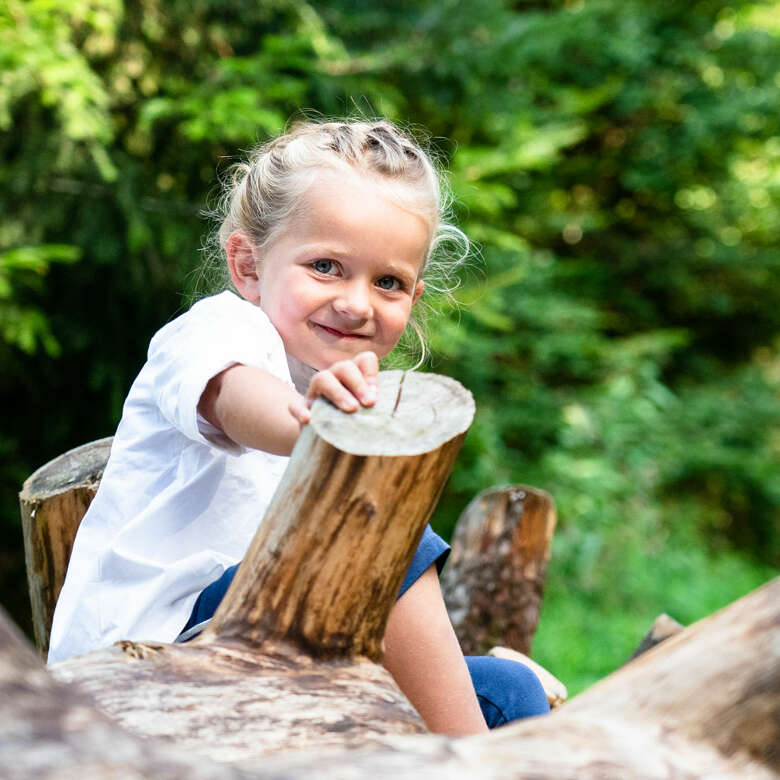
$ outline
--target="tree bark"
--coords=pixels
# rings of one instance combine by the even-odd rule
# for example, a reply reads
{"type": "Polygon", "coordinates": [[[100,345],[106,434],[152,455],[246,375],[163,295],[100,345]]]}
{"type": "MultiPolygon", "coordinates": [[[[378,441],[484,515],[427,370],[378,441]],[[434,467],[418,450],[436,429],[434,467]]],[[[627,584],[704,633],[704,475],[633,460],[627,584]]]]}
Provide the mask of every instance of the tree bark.
{"type": "Polygon", "coordinates": [[[556,522],[555,504],[547,492],[524,485],[515,485],[485,490],[474,498],[461,515],[452,542],[452,553],[442,577],[442,587],[449,614],[464,653],[468,655],[483,654],[496,645],[509,647],[528,656],[538,623],[551,541],[556,522]]]}
{"type": "Polygon", "coordinates": [[[94,497],[110,452],[112,438],[105,438],[71,450],[46,464],[27,479],[20,494],[20,503],[27,575],[36,645],[45,654],[48,648],[53,611],[63,584],[76,532],[86,510],[94,497]]]}

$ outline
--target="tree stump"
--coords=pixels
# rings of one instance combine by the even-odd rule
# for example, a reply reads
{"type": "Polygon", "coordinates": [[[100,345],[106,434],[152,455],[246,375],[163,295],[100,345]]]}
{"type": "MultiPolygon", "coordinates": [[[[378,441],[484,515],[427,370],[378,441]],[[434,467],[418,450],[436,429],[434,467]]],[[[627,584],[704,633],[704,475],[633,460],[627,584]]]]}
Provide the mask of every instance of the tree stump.
{"type": "Polygon", "coordinates": [[[188,644],[130,642],[51,665],[52,674],[62,681],[78,681],[97,701],[101,709],[131,731],[147,736],[168,737],[186,748],[223,761],[241,761],[279,750],[332,745],[364,745],[387,734],[417,734],[425,732],[424,724],[379,662],[386,621],[419,539],[453,465],[474,411],[472,396],[453,380],[438,376],[394,371],[380,373],[378,405],[347,416],[322,399],[316,402],[269,509],[232,584],[206,632],[188,644]]]}
{"type": "Polygon", "coordinates": [[[108,437],[71,450],[46,464],[27,479],[20,494],[20,501],[26,565],[36,646],[45,654],[48,649],[51,626],[55,606],[64,581],[77,529],[98,487],[110,450],[112,438],[108,437]]]}
{"type": "Polygon", "coordinates": [[[509,647],[528,656],[537,626],[552,538],[556,522],[555,504],[547,492],[524,485],[487,489],[475,497],[460,516],[452,542],[452,552],[442,577],[442,587],[449,614],[464,653],[468,655],[484,654],[496,645],[509,647]]]}

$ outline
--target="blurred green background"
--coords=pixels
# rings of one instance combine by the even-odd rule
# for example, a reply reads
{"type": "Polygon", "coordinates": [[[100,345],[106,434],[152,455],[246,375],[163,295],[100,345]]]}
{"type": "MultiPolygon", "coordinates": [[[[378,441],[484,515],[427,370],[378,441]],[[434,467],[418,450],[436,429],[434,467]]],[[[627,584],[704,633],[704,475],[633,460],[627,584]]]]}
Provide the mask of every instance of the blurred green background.
{"type": "Polygon", "coordinates": [[[200,214],[213,194],[218,170],[304,109],[326,115],[383,115],[429,132],[433,149],[450,168],[459,222],[479,249],[458,290],[459,308],[439,302],[442,313],[431,322],[432,370],[455,376],[474,392],[479,412],[434,523],[445,536],[473,494],[496,483],[523,482],[550,490],[558,503],[559,521],[534,656],[576,692],[619,666],[662,610],[686,624],[712,612],[775,575],[780,559],[780,394],[780,2],[729,2],[422,0],[366,3],[226,0],[8,0],[0,6],[0,509],[2,600],[18,623],[30,631],[17,493],[27,474],[66,449],[112,433],[153,331],[185,308],[195,282],[206,224],[200,214]]]}

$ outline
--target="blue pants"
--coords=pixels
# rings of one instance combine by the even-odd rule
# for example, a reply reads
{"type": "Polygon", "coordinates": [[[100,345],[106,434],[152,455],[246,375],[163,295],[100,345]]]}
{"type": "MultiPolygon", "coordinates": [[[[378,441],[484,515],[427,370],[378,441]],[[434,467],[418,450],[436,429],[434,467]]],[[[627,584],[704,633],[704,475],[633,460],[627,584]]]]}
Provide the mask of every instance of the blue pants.
{"type": "MultiPolygon", "coordinates": [[[[518,719],[549,712],[549,705],[543,689],[538,679],[532,671],[522,664],[513,661],[486,656],[465,656],[466,662],[483,715],[490,729],[518,719]]],[[[450,551],[449,546],[427,526],[397,597],[402,595],[431,564],[435,563],[440,572],[450,551]]],[[[203,590],[196,601],[189,620],[182,633],[212,617],[231,583],[238,565],[227,569],[220,578],[203,590]]]]}

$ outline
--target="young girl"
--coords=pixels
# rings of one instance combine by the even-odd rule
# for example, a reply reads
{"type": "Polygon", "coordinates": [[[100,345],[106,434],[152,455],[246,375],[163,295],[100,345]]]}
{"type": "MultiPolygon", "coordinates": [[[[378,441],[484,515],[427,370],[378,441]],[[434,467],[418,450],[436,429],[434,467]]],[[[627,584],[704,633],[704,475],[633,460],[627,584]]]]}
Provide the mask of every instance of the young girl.
{"type": "MultiPolygon", "coordinates": [[[[376,402],[378,360],[391,352],[408,326],[440,238],[454,229],[444,223],[439,179],[424,151],[389,121],[305,123],[255,151],[233,178],[219,235],[234,289],[203,300],[159,331],[151,341],[147,361],[129,392],[100,488],[79,529],[52,625],[49,660],[55,661],[125,639],[171,641],[213,615],[271,499],[314,398],[323,396],[347,413],[376,402]]],[[[450,548],[427,527],[385,630],[385,665],[433,732],[471,734],[549,708],[538,680],[523,665],[492,658],[464,659],[445,611],[437,576],[450,548]]]]}

